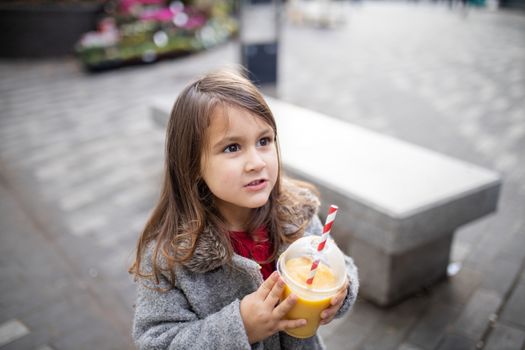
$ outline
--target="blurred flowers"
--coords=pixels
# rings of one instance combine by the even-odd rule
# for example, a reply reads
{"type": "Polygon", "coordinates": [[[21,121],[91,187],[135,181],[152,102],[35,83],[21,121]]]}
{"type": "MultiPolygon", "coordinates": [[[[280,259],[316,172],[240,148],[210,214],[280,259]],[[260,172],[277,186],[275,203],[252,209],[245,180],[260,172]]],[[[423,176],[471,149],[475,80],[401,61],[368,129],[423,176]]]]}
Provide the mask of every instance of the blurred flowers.
{"type": "Polygon", "coordinates": [[[188,3],[177,1],[167,3],[163,0],[117,0],[106,3],[105,17],[100,20],[96,31],[85,33],[77,44],[75,50],[80,60],[87,70],[98,70],[118,67],[126,64],[155,61],[163,57],[171,57],[205,49],[224,42],[237,32],[238,24],[233,15],[233,1],[224,0],[220,1],[196,1],[188,3]]]}

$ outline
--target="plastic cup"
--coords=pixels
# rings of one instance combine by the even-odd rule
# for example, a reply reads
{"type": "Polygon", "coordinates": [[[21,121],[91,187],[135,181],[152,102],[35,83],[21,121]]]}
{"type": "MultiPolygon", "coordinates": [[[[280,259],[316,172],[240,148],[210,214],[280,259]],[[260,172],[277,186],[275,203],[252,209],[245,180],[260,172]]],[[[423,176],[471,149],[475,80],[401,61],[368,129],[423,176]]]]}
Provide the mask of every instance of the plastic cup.
{"type": "MultiPolygon", "coordinates": [[[[282,297],[283,301],[291,292],[298,296],[297,302],[284,318],[289,319],[306,319],[308,323],[304,326],[284,331],[295,338],[307,338],[312,336],[316,333],[321,319],[320,315],[322,311],[329,307],[332,297],[336,295],[346,281],[346,270],[344,256],[332,239],[328,239],[322,252],[317,252],[317,247],[321,238],[317,236],[308,236],[297,239],[279,258],[277,264],[277,270],[285,283],[285,287],[282,297]],[[307,285],[306,280],[312,263],[316,258],[320,258],[320,265],[312,285],[307,285]],[[307,272],[298,277],[297,270],[292,272],[289,268],[295,269],[297,265],[293,267],[289,263],[292,259],[304,258],[304,266],[299,269],[307,272]],[[323,284],[322,277],[317,274],[325,275],[329,283],[323,284]]],[[[295,263],[301,264],[295,259],[295,263]]]]}

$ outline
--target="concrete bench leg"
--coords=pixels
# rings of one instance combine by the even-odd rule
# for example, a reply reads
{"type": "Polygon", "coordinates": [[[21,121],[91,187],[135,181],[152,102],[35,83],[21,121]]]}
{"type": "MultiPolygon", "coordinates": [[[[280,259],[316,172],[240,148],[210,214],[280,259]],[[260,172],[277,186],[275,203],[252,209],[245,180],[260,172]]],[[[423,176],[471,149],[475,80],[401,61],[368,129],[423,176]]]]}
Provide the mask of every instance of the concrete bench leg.
{"type": "Polygon", "coordinates": [[[453,232],[441,236],[435,240],[401,253],[389,254],[366,242],[357,238],[352,239],[350,247],[350,253],[359,268],[360,282],[360,293],[366,298],[382,306],[388,306],[426,287],[430,286],[437,281],[446,277],[453,232]]]}

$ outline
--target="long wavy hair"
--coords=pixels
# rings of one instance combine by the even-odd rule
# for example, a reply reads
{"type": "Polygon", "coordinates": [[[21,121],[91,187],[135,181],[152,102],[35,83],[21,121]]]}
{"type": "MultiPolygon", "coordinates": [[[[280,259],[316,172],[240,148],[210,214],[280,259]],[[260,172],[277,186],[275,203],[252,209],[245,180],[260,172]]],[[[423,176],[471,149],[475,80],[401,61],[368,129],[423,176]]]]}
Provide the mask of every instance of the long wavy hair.
{"type": "Polygon", "coordinates": [[[270,125],[276,136],[277,154],[279,165],[278,178],[266,204],[255,209],[247,231],[252,232],[263,225],[267,227],[272,247],[272,252],[269,262],[274,260],[282,243],[295,239],[297,235],[287,236],[283,234],[283,224],[285,220],[278,210],[282,179],[280,154],[277,139],[277,128],[272,112],[256,87],[244,76],[229,70],[221,70],[206,75],[187,86],[179,95],[173,107],[167,128],[164,178],[159,200],[138,240],[135,260],[129,271],[137,277],[153,278],[158,285],[161,272],[167,272],[174,284],[174,265],[183,263],[192,257],[200,235],[207,226],[212,226],[222,244],[226,247],[230,264],[233,252],[225,222],[214,204],[213,196],[201,176],[201,158],[206,146],[206,131],[210,123],[210,118],[217,107],[232,106],[246,110],[270,125]],[[153,272],[148,274],[141,271],[141,262],[146,248],[151,242],[155,242],[152,257],[153,272]],[[166,262],[165,266],[160,266],[159,257],[166,262]]]}

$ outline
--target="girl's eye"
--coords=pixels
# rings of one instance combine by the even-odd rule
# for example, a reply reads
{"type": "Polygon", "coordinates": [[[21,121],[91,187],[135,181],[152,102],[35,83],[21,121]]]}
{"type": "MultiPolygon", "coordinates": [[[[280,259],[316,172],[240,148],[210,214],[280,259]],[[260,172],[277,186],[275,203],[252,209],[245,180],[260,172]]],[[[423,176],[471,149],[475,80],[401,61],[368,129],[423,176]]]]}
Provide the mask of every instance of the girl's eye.
{"type": "Polygon", "coordinates": [[[271,139],[268,137],[264,137],[262,138],[258,141],[257,146],[266,146],[270,144],[271,143],[271,139]]]}
{"type": "Polygon", "coordinates": [[[226,146],[223,152],[226,153],[231,153],[236,152],[240,150],[240,145],[236,144],[232,144],[227,146],[226,146]]]}

